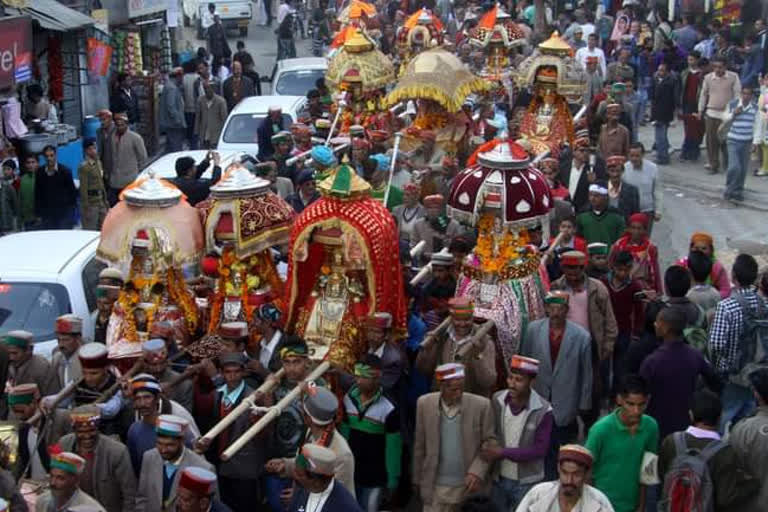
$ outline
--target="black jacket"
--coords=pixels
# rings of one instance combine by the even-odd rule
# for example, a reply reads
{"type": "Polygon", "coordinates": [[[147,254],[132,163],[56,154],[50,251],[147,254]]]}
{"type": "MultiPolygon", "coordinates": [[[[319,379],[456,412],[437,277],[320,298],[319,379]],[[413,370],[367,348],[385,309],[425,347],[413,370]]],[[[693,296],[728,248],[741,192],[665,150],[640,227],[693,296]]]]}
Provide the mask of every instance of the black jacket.
{"type": "Polygon", "coordinates": [[[42,218],[57,218],[67,215],[71,215],[76,205],[78,192],[75,187],[71,169],[61,164],[57,164],[57,171],[49,176],[44,167],[38,168],[35,181],[35,207],[37,215],[42,218]]]}
{"type": "Polygon", "coordinates": [[[652,109],[651,116],[652,120],[664,123],[670,123],[674,120],[679,94],[679,81],[675,75],[669,74],[662,79],[657,76],[653,78],[651,95],[652,101],[652,109]]]}
{"type": "Polygon", "coordinates": [[[126,113],[130,125],[140,121],[140,114],[137,96],[132,90],[129,96],[123,89],[118,89],[113,94],[111,101],[111,110],[115,113],[126,113]]]}
{"type": "Polygon", "coordinates": [[[221,170],[220,166],[215,166],[212,175],[210,179],[201,177],[210,164],[210,160],[205,158],[196,166],[196,173],[194,178],[178,177],[169,180],[176,186],[187,196],[188,203],[193,206],[207,198],[210,192],[210,187],[218,182],[221,176],[221,170]]]}
{"type": "Polygon", "coordinates": [[[624,218],[626,223],[629,224],[629,217],[633,214],[639,212],[639,190],[633,185],[623,182],[619,193],[618,202],[616,206],[617,209],[624,218]]]}
{"type": "MultiPolygon", "coordinates": [[[[323,507],[316,511],[305,511],[308,512],[363,512],[355,499],[338,481],[334,481],[332,485],[334,486],[323,507]]],[[[303,486],[296,485],[292,501],[288,512],[304,512],[307,504],[309,493],[303,486]]]]}
{"type": "MultiPolygon", "coordinates": [[[[587,174],[591,167],[590,163],[586,163],[579,180],[576,190],[571,199],[576,212],[582,211],[588,204],[589,199],[588,196],[590,183],[588,180],[587,174]]],[[[569,187],[572,164],[572,154],[570,148],[561,153],[560,162],[560,169],[559,180],[567,189],[569,187]]],[[[603,159],[598,157],[595,162],[594,171],[598,180],[604,181],[607,179],[605,171],[605,165],[603,159]]]]}

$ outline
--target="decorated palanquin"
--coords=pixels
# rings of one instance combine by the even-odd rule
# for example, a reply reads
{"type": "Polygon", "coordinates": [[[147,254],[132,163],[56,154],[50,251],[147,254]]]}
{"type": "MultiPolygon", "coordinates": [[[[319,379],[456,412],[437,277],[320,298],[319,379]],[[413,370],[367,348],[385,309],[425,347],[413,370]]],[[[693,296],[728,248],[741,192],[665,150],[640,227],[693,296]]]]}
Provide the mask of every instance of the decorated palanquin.
{"type": "Polygon", "coordinates": [[[466,127],[457,116],[465,99],[471,94],[490,91],[491,83],[474,75],[458,57],[440,47],[422,52],[410,61],[396,86],[384,99],[385,107],[392,107],[402,102],[406,103],[410,100],[415,100],[417,105],[417,114],[412,124],[405,132],[400,145],[401,151],[409,155],[415,154],[421,147],[424,139],[423,132],[428,131],[435,135],[435,143],[441,153],[451,157],[456,154],[468,135],[466,127]]]}
{"type": "Polygon", "coordinates": [[[110,210],[103,224],[97,255],[101,260],[124,271],[127,278],[116,302],[108,325],[106,341],[110,359],[136,358],[141,354],[141,343],[146,340],[154,322],[163,321],[172,324],[177,342],[184,345],[198,329],[198,310],[192,293],[186,282],[198,264],[203,246],[203,236],[197,210],[188,204],[181,191],[169,182],[150,176],[139,178],[121,193],[120,202],[110,210]]]}
{"type": "Polygon", "coordinates": [[[208,300],[208,318],[207,333],[216,333],[222,322],[250,321],[254,309],[266,302],[272,302],[282,310],[283,284],[278,275],[272,255],[271,246],[287,245],[290,235],[290,229],[295,213],[289,204],[271,191],[269,182],[255,176],[239,163],[229,166],[219,182],[211,188],[210,197],[197,205],[203,224],[206,254],[201,265],[202,273],[216,280],[214,289],[208,300]]]}
{"type": "Polygon", "coordinates": [[[411,15],[397,32],[397,48],[399,64],[398,77],[404,71],[411,59],[423,51],[443,45],[444,31],[441,20],[427,9],[422,8],[411,15]]]}
{"type": "MultiPolygon", "coordinates": [[[[342,111],[339,122],[339,133],[347,133],[351,125],[361,125],[372,130],[390,130],[390,112],[382,106],[382,99],[386,86],[394,82],[395,77],[393,64],[389,58],[379,50],[371,39],[360,30],[355,29],[354,33],[347,39],[343,46],[329,61],[325,79],[328,86],[337,98],[340,93],[345,93],[342,111]]],[[[332,106],[331,110],[334,116],[341,103],[337,100],[332,106]]]]}
{"type": "Polygon", "coordinates": [[[370,197],[370,185],[359,177],[350,166],[343,164],[317,185],[322,197],[305,208],[297,218],[292,228],[286,288],[287,317],[286,330],[304,338],[309,346],[311,357],[316,360],[325,359],[350,371],[355,363],[367,350],[363,327],[366,319],[378,311],[390,312],[393,319],[392,326],[397,337],[406,333],[406,304],[399,264],[397,228],[391,215],[381,203],[370,197]]]}
{"type": "Polygon", "coordinates": [[[352,0],[349,4],[340,11],[337,20],[344,25],[350,24],[361,27],[365,27],[369,19],[373,18],[377,13],[376,9],[374,5],[361,0],[352,0]]]}
{"type": "Polygon", "coordinates": [[[498,341],[505,361],[515,354],[528,323],[543,316],[543,289],[540,273],[541,254],[530,244],[527,229],[541,225],[544,232],[548,232],[549,212],[554,202],[544,176],[531,165],[527,152],[518,144],[509,140],[496,139],[479,147],[468,160],[468,167],[456,175],[448,201],[447,213],[449,217],[478,229],[477,245],[463,263],[457,286],[457,296],[470,297],[475,305],[475,317],[493,320],[498,328],[498,341]]]}
{"type": "Polygon", "coordinates": [[[572,144],[574,136],[573,117],[568,103],[580,103],[584,91],[585,77],[582,67],[573,57],[573,49],[554,32],[550,38],[539,45],[537,51],[522,62],[514,75],[515,84],[521,88],[531,87],[534,97],[523,113],[519,125],[519,136],[529,140],[536,155],[549,152],[550,156],[557,157],[565,143],[572,144]]]}
{"type": "Polygon", "coordinates": [[[509,52],[512,47],[525,45],[525,32],[513,21],[511,16],[500,6],[496,5],[482,16],[477,25],[471,31],[469,35],[469,41],[473,46],[482,48],[486,56],[486,62],[479,74],[483,78],[501,83],[501,81],[509,79],[512,71],[509,52]]]}

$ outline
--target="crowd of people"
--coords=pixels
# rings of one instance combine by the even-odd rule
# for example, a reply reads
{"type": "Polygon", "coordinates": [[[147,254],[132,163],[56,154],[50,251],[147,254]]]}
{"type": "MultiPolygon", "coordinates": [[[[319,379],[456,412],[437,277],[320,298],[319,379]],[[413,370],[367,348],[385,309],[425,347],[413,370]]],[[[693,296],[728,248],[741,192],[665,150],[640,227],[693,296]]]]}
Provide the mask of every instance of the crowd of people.
{"type": "MultiPolygon", "coordinates": [[[[20,423],[17,453],[6,445],[0,479],[0,510],[28,511],[29,482],[47,482],[36,494],[35,511],[190,512],[407,510],[414,506],[430,512],[764,510],[768,499],[768,275],[749,254],[739,254],[729,269],[716,256],[717,242],[704,230],[691,234],[688,254],[664,269],[650,234],[663,213],[660,173],[671,162],[667,131],[678,116],[684,122],[683,160],[698,161],[705,140],[709,173],[727,172],[724,200],[741,202],[752,151],[761,148],[759,177],[768,174],[768,30],[758,16],[738,45],[724,24],[686,15],[672,23],[656,8],[632,0],[593,12],[584,5],[565,13],[537,13],[535,4],[522,0],[506,6],[525,30],[527,43],[514,50],[513,65],[557,29],[585,69],[585,122],[558,154],[534,162],[549,185],[554,202],[550,226],[529,226],[528,242],[545,256],[540,273],[546,316],[526,323],[517,354],[505,359],[494,331],[480,331],[472,302],[455,294],[465,258],[475,249],[477,232],[448,217],[445,207],[457,174],[475,149],[516,126],[515,105],[493,105],[489,98],[469,98],[461,108],[469,146],[448,154],[429,130],[420,130],[421,150],[394,158],[387,142],[368,126],[350,125],[348,146],[338,153],[324,143],[332,127],[332,93],[321,78],[307,94],[307,110],[289,127],[279,107],[272,107],[255,134],[260,152],[242,161],[298,213],[321,197],[315,185],[343,160],[370,185],[370,194],[390,211],[397,225],[408,309],[407,336],[393,329],[391,312],[374,312],[365,322],[366,354],[351,368],[333,368],[323,379],[305,383],[314,365],[306,341],[284,331],[279,303],[264,303],[244,322],[223,323],[217,332],[222,354],[199,362],[191,360],[170,325],[155,321],[133,370],[118,372],[105,347],[113,307],[127,276],[109,267],[99,277],[95,336],[85,340],[82,319],[70,313],[55,320],[57,345],[51,361],[33,353],[34,334],[19,329],[2,334],[0,373],[8,378],[1,414],[20,423]],[[297,385],[302,390],[269,426],[230,458],[223,452],[297,385]],[[204,435],[252,395],[254,405],[215,436],[204,435]],[[637,137],[641,126],[651,122],[655,131],[655,163],[637,137]],[[414,273],[428,265],[429,279],[412,285],[414,273]]],[[[4,161],[0,191],[0,231],[74,228],[78,211],[83,229],[99,229],[124,188],[132,183],[148,159],[143,140],[132,128],[140,118],[128,75],[120,75],[96,138],[85,140],[77,192],[70,169],[57,163],[55,147],[16,160],[4,161]]],[[[192,206],[205,200],[224,172],[215,147],[228,113],[244,98],[262,93],[253,58],[240,41],[233,56],[213,4],[204,25],[209,47],[169,74],[159,99],[158,122],[169,152],[207,148],[205,159],[177,158],[175,183],[192,206]]],[[[480,71],[484,59],[468,46],[467,33],[491,4],[423,1],[442,20],[449,45],[471,70],[480,71]]],[[[422,2],[382,2],[367,26],[384,53],[395,57],[396,37],[406,17],[422,8],[422,2]]],[[[313,48],[321,53],[337,27],[322,2],[311,11],[313,48]]],[[[288,0],[276,10],[279,58],[290,57],[295,29],[279,29],[295,12],[288,0]]],[[[407,128],[415,113],[404,112],[395,122],[407,128]]]]}

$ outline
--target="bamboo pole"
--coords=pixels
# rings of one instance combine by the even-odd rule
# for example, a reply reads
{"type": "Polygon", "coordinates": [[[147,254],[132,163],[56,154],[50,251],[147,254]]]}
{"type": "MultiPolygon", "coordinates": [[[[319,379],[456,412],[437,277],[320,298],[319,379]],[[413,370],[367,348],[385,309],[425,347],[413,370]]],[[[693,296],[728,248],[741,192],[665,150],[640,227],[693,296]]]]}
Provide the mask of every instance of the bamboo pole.
{"type": "MultiPolygon", "coordinates": [[[[224,461],[229,460],[255,436],[265,428],[270,423],[280,415],[282,411],[292,403],[295,399],[299,397],[302,391],[303,384],[316,380],[324,374],[330,367],[329,361],[323,361],[299,384],[291,390],[288,394],[268,410],[268,412],[263,416],[235,441],[222,453],[221,458],[224,461]]],[[[231,412],[227,417],[232,416],[231,412]]]]}

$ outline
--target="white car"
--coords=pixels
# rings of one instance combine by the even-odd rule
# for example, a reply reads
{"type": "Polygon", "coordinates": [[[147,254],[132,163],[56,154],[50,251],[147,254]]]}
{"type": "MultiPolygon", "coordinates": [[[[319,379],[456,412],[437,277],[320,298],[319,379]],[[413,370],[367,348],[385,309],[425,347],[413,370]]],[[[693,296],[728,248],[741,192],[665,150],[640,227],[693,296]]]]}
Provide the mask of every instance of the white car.
{"type": "Polygon", "coordinates": [[[61,314],[73,313],[83,319],[83,337],[88,340],[93,338],[97,310],[95,293],[99,274],[106,265],[95,258],[100,236],[99,231],[71,230],[53,230],[23,232],[0,237],[0,332],[4,333],[21,328],[34,334],[34,353],[50,358],[57,343],[55,332],[55,321],[61,314]]]}
{"type": "Polygon", "coordinates": [[[328,60],[323,57],[306,57],[302,58],[285,59],[278,61],[272,79],[272,95],[306,96],[308,91],[315,88],[315,84],[317,80],[324,77],[328,67],[328,60]]]}
{"type": "Polygon", "coordinates": [[[219,152],[233,151],[239,151],[254,155],[258,155],[258,138],[257,131],[263,120],[267,117],[267,113],[270,107],[274,106],[282,108],[283,128],[288,130],[306,108],[307,101],[305,96],[251,96],[244,99],[233,108],[226,121],[216,148],[219,152]]]}
{"type": "MultiPolygon", "coordinates": [[[[176,178],[175,162],[178,158],[186,156],[193,158],[196,163],[200,163],[204,158],[208,152],[207,150],[189,150],[169,153],[163,155],[151,162],[140,172],[139,176],[145,176],[152,172],[157,178],[170,179],[176,178]]],[[[221,157],[222,172],[230,163],[240,159],[242,152],[216,150],[221,157]]],[[[201,177],[210,179],[213,171],[213,163],[212,159],[207,170],[203,173],[201,177]]]]}

